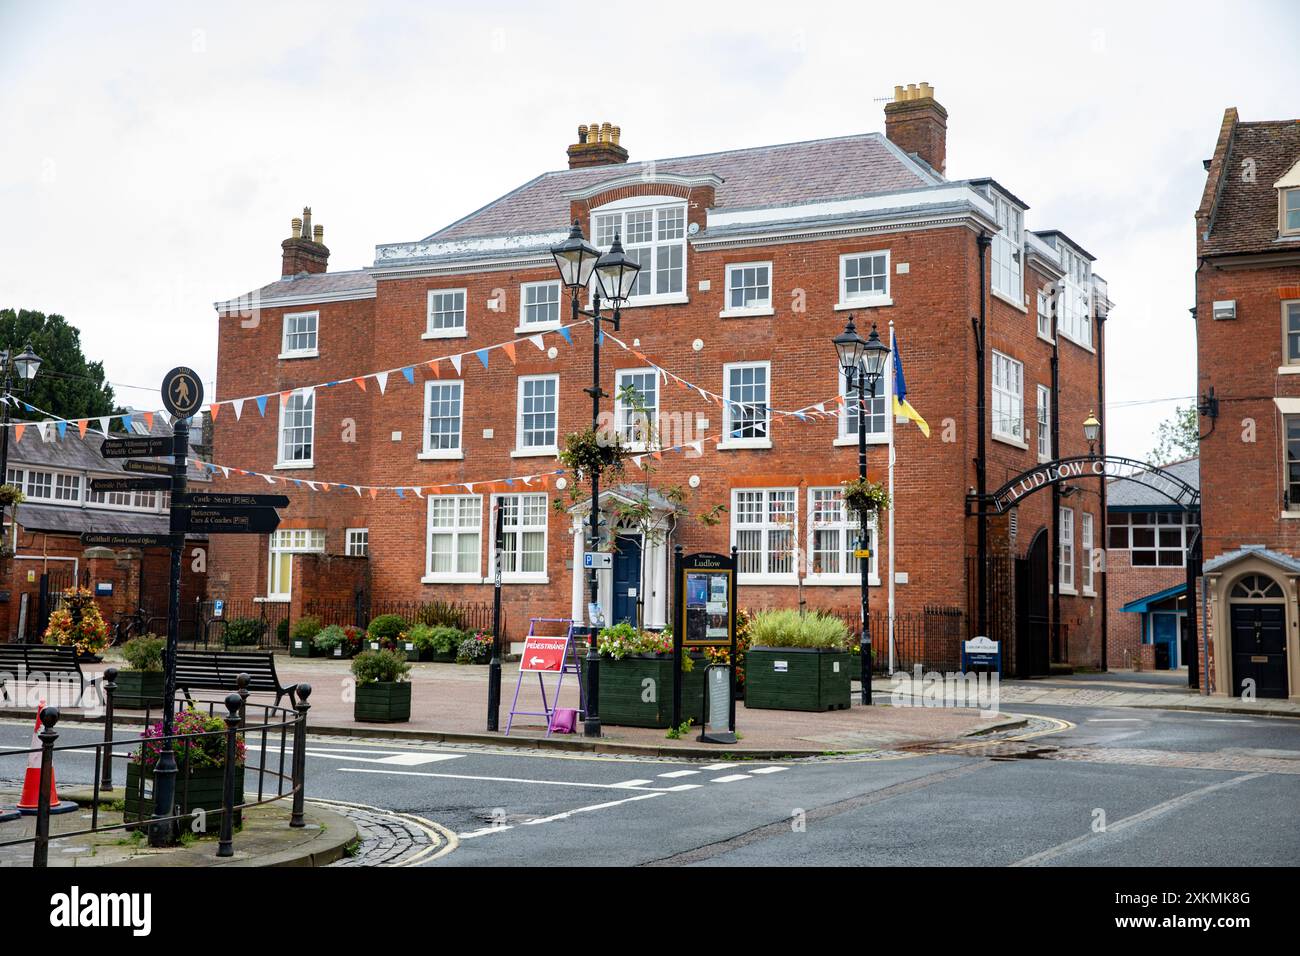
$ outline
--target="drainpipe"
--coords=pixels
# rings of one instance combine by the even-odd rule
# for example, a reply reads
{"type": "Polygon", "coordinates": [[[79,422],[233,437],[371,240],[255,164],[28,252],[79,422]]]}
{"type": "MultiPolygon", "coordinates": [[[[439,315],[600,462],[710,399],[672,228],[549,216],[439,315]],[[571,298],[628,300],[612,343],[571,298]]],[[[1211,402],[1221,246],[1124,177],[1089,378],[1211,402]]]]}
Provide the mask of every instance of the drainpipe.
{"type": "Polygon", "coordinates": [[[977,446],[975,462],[977,487],[977,583],[978,591],[977,636],[988,636],[988,542],[986,433],[986,376],[987,284],[986,271],[988,250],[991,245],[991,235],[981,232],[977,238],[979,269],[979,315],[971,321],[974,327],[977,368],[977,446]]]}
{"type": "MultiPolygon", "coordinates": [[[[1100,591],[1101,624],[1100,667],[1103,672],[1108,671],[1108,565],[1106,561],[1107,527],[1107,480],[1103,474],[1099,479],[1100,493],[1099,516],[1102,555],[1100,591]]],[[[1097,409],[1096,416],[1101,426],[1099,431],[1098,454],[1104,458],[1106,453],[1106,429],[1105,382],[1104,371],[1105,365],[1104,332],[1108,306],[1104,301],[1097,311],[1098,348],[1097,353],[1097,409]]]]}
{"type": "MultiPolygon", "coordinates": [[[[1051,556],[1052,606],[1051,647],[1049,670],[1051,662],[1058,662],[1061,656],[1060,566],[1061,550],[1060,507],[1061,495],[1059,481],[1051,485],[1052,499],[1052,543],[1051,556]]],[[[1057,318],[1064,289],[1059,292],[1053,313],[1051,372],[1051,454],[1054,461],[1061,458],[1060,440],[1059,387],[1059,342],[1057,318]]]]}

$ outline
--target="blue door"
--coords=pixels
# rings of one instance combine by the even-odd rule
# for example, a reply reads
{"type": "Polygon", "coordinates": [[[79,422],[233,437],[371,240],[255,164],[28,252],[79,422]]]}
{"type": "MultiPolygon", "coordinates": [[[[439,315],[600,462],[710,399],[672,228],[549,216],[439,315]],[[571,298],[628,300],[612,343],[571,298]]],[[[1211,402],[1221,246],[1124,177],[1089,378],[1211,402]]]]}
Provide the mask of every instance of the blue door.
{"type": "Polygon", "coordinates": [[[642,549],[639,537],[627,536],[618,536],[616,540],[617,550],[614,555],[612,574],[613,578],[612,617],[610,623],[628,622],[635,626],[637,622],[637,604],[640,587],[642,549]]]}
{"type": "Polygon", "coordinates": [[[1178,635],[1178,616],[1174,614],[1162,613],[1153,613],[1152,620],[1153,642],[1157,648],[1157,667],[1163,666],[1168,669],[1175,669],[1180,665],[1177,651],[1178,635]],[[1159,650],[1163,646],[1165,651],[1159,650]]]}

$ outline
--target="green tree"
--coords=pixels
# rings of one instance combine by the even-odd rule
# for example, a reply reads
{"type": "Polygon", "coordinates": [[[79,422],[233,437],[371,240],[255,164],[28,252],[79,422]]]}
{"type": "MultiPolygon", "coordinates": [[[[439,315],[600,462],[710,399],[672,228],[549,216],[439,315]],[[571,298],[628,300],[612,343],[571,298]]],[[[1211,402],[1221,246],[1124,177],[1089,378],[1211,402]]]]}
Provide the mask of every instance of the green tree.
{"type": "MultiPolygon", "coordinates": [[[[37,377],[20,397],[34,406],[44,409],[57,417],[70,419],[119,414],[112,387],[106,383],[103,362],[88,361],[82,350],[79,330],[59,314],[47,314],[31,310],[0,309],[0,348],[11,349],[16,355],[29,343],[42,361],[37,377]]],[[[29,412],[20,406],[11,411],[14,418],[40,420],[47,416],[29,412]]]]}
{"type": "Polygon", "coordinates": [[[1196,406],[1178,406],[1170,417],[1159,425],[1156,432],[1156,446],[1147,456],[1149,463],[1159,466],[1197,456],[1199,452],[1199,424],[1196,406]]]}

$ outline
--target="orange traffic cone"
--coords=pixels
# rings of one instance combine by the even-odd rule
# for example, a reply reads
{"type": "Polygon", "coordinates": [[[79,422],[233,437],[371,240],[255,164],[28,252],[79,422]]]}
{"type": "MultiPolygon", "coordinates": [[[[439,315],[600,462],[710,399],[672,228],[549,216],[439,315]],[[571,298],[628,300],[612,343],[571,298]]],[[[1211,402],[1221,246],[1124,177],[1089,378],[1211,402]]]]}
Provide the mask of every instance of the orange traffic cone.
{"type": "MultiPolygon", "coordinates": [[[[16,808],[22,815],[34,815],[38,813],[41,769],[41,753],[42,743],[39,737],[41,726],[40,714],[46,703],[42,700],[38,707],[38,714],[32,737],[32,750],[29,754],[22,792],[16,808]]],[[[51,814],[64,813],[77,809],[77,804],[70,801],[65,802],[60,800],[56,791],[53,766],[51,763],[49,803],[51,814]]]]}

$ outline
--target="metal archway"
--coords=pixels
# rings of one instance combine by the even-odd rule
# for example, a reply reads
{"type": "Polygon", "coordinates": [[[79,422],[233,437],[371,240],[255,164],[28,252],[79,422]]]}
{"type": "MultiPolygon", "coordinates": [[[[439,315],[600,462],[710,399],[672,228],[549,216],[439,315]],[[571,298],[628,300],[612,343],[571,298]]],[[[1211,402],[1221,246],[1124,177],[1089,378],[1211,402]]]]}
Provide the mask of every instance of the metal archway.
{"type": "Polygon", "coordinates": [[[991,514],[1001,514],[1035,492],[1073,479],[1098,478],[1131,480],[1153,490],[1187,510],[1199,509],[1199,489],[1161,467],[1137,460],[1114,456],[1085,455],[1052,460],[1014,477],[978,504],[985,507],[991,506],[991,514]]]}

